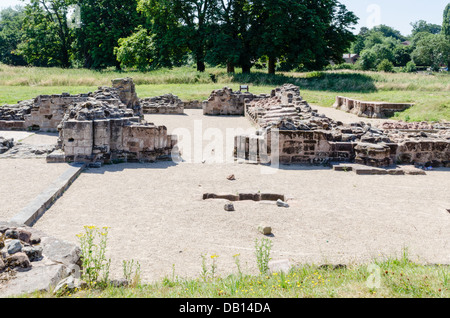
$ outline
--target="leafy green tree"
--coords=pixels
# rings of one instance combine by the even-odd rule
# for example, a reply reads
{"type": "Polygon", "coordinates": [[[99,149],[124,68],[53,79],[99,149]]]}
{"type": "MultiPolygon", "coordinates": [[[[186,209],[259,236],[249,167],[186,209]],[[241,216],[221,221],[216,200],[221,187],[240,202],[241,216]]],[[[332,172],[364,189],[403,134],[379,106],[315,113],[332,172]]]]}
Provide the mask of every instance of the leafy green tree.
{"type": "Polygon", "coordinates": [[[361,57],[359,61],[358,62],[363,70],[371,70],[376,68],[377,64],[377,57],[375,53],[371,50],[365,50],[361,52],[361,57]]]}
{"type": "Polygon", "coordinates": [[[405,38],[401,33],[401,32],[393,28],[386,25],[378,25],[380,26],[376,26],[371,30],[374,32],[380,32],[383,36],[388,38],[391,37],[404,42],[405,38]]]}
{"type": "Polygon", "coordinates": [[[366,27],[362,27],[360,30],[359,34],[356,37],[355,41],[353,42],[350,50],[351,52],[359,55],[365,48],[365,41],[369,33],[369,29],[366,27]]]}
{"type": "Polygon", "coordinates": [[[192,53],[197,65],[197,70],[201,72],[205,71],[205,65],[206,47],[208,39],[213,35],[210,32],[210,27],[213,21],[217,6],[217,0],[139,0],[139,10],[147,16],[147,20],[150,20],[152,24],[152,29],[160,30],[166,27],[166,32],[161,32],[157,35],[164,37],[165,41],[171,40],[176,41],[178,46],[181,50],[185,47],[189,49],[192,53]],[[162,14],[167,13],[168,23],[167,22],[162,14]]]}
{"type": "Polygon", "coordinates": [[[67,20],[69,5],[68,1],[64,0],[52,0],[48,1],[40,0],[30,0],[30,3],[25,6],[25,12],[26,18],[24,19],[22,28],[23,32],[22,41],[18,46],[17,52],[24,57],[27,63],[37,66],[55,66],[68,67],[71,65],[70,58],[71,54],[72,32],[68,25],[67,20]]]}
{"type": "Polygon", "coordinates": [[[446,7],[444,11],[443,22],[442,29],[442,33],[446,36],[450,38],[450,2],[446,7]]]}
{"type": "Polygon", "coordinates": [[[439,70],[439,66],[446,64],[450,59],[450,43],[446,37],[442,34],[429,34],[424,36],[418,41],[415,49],[412,54],[413,61],[418,65],[426,66],[430,66],[435,71],[439,70]]]}
{"type": "Polygon", "coordinates": [[[257,59],[252,39],[253,35],[252,30],[254,18],[252,14],[252,10],[251,1],[245,0],[219,0],[216,13],[216,23],[210,26],[211,33],[215,35],[209,38],[209,44],[206,58],[211,64],[220,65],[226,65],[228,73],[234,73],[236,65],[242,67],[244,73],[249,73],[252,65],[252,60],[257,59]]]}
{"type": "Polygon", "coordinates": [[[321,69],[328,64],[330,60],[342,62],[342,55],[347,51],[355,37],[349,29],[357,22],[357,17],[336,0],[322,0],[318,1],[296,0],[259,0],[253,1],[254,13],[256,18],[254,32],[255,45],[258,49],[258,55],[268,57],[269,73],[275,73],[275,60],[283,60],[286,70],[301,66],[306,69],[321,69]]]}
{"type": "Polygon", "coordinates": [[[433,34],[437,34],[441,32],[442,28],[440,25],[428,23],[424,20],[421,20],[411,23],[412,28],[413,26],[412,34],[413,36],[418,33],[421,32],[425,32],[433,34]]]}
{"type": "Polygon", "coordinates": [[[154,68],[179,66],[185,63],[187,55],[189,51],[186,39],[182,25],[179,21],[175,14],[174,5],[173,1],[167,0],[142,0],[138,2],[137,10],[147,19],[145,25],[153,39],[155,53],[152,64],[154,68]]]}
{"type": "Polygon", "coordinates": [[[26,63],[22,56],[16,54],[15,50],[16,50],[18,45],[21,41],[21,38],[23,34],[22,30],[22,26],[25,16],[23,7],[19,7],[13,8],[7,8],[0,11],[0,62],[5,64],[16,65],[26,65],[26,63]]]}
{"type": "Polygon", "coordinates": [[[87,68],[101,69],[110,66],[114,66],[120,69],[120,64],[117,60],[114,54],[114,49],[117,45],[118,39],[130,36],[139,25],[143,25],[145,20],[137,10],[137,0],[129,0],[125,1],[119,0],[71,0],[72,3],[78,5],[80,9],[81,26],[76,29],[76,40],[74,44],[76,51],[76,58],[81,61],[83,66],[87,68]]]}
{"type": "Polygon", "coordinates": [[[394,48],[393,52],[394,56],[394,60],[393,62],[395,66],[406,66],[408,62],[412,61],[411,60],[412,46],[398,45],[394,48]]]}
{"type": "Polygon", "coordinates": [[[127,67],[136,68],[141,71],[146,71],[152,66],[155,55],[153,36],[149,35],[147,30],[140,25],[133,34],[126,38],[122,38],[118,40],[118,46],[113,50],[122,67],[127,67]]]}

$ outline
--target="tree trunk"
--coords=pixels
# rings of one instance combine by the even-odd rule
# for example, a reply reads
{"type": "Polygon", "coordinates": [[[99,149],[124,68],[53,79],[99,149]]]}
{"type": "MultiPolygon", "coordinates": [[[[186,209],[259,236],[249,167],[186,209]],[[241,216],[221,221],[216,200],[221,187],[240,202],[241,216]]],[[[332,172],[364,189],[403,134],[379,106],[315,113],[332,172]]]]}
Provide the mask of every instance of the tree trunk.
{"type": "Polygon", "coordinates": [[[205,65],[204,61],[202,60],[197,60],[197,71],[202,72],[204,72],[206,68],[205,65]]]}
{"type": "Polygon", "coordinates": [[[242,65],[242,73],[249,74],[251,73],[251,65],[250,63],[246,63],[242,65]]]}
{"type": "Polygon", "coordinates": [[[233,63],[228,62],[227,65],[227,73],[235,73],[235,67],[233,63]]]}
{"type": "Polygon", "coordinates": [[[272,57],[269,57],[268,69],[268,73],[271,74],[275,74],[275,69],[276,59],[272,57]]]}

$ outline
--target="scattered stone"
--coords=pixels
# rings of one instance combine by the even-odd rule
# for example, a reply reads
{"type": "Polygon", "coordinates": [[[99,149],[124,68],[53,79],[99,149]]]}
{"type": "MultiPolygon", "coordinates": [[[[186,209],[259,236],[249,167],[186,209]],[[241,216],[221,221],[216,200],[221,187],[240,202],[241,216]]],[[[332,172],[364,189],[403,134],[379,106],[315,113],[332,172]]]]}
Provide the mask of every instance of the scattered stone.
{"type": "Polygon", "coordinates": [[[8,244],[7,249],[7,251],[9,255],[12,255],[21,251],[22,251],[22,247],[23,247],[20,241],[21,240],[13,240],[8,244]]]}
{"type": "Polygon", "coordinates": [[[17,239],[19,238],[19,234],[17,230],[15,229],[8,229],[5,233],[5,237],[8,239],[17,239]]]}
{"type": "Polygon", "coordinates": [[[272,233],[272,228],[270,226],[264,225],[259,225],[258,228],[258,230],[261,234],[266,235],[271,235],[272,233]]]}
{"type": "Polygon", "coordinates": [[[23,242],[28,243],[30,243],[31,233],[31,232],[26,230],[22,228],[18,228],[17,230],[18,234],[18,239],[23,242]]]}
{"type": "Polygon", "coordinates": [[[226,178],[231,181],[237,180],[236,179],[234,174],[231,175],[226,178]]]}
{"type": "Polygon", "coordinates": [[[10,268],[20,267],[21,268],[27,268],[31,267],[30,261],[25,253],[21,252],[18,252],[6,258],[6,266],[10,268]]]}
{"type": "Polygon", "coordinates": [[[224,210],[227,211],[235,211],[234,205],[232,203],[228,203],[224,205],[224,210]]]}
{"type": "Polygon", "coordinates": [[[32,262],[38,261],[42,258],[42,254],[43,250],[42,247],[36,246],[38,247],[29,246],[27,246],[22,248],[22,252],[24,252],[28,257],[31,263],[32,262]]]}
{"type": "Polygon", "coordinates": [[[289,206],[290,205],[280,199],[278,199],[276,203],[278,205],[276,206],[288,208],[289,206]]]}

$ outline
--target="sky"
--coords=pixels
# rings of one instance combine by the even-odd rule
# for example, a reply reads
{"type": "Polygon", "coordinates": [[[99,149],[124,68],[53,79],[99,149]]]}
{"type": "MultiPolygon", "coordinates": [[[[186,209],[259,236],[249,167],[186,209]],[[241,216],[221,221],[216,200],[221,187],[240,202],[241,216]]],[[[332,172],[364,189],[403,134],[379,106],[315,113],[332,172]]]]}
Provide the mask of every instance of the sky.
{"type": "MultiPolygon", "coordinates": [[[[354,12],[360,19],[354,31],[356,34],[362,26],[371,28],[376,25],[383,24],[390,26],[398,30],[404,35],[410,35],[412,30],[410,23],[420,20],[424,20],[430,23],[442,25],[443,19],[443,12],[449,0],[358,0],[340,0],[340,2],[346,5],[349,10],[354,12]]],[[[23,4],[23,1],[17,0],[0,0],[0,9],[19,4],[23,4]]]]}

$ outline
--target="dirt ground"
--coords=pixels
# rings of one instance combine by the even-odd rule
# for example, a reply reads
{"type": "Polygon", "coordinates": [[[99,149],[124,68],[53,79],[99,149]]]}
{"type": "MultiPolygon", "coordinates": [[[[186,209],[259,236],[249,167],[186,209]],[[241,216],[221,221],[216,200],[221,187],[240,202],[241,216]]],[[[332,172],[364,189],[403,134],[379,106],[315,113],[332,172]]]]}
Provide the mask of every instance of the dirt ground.
{"type": "MultiPolygon", "coordinates": [[[[369,262],[375,258],[399,256],[405,248],[413,260],[428,263],[450,263],[450,215],[446,209],[450,209],[450,170],[428,171],[426,176],[366,176],[348,172],[337,172],[321,167],[284,166],[274,169],[255,165],[217,162],[208,159],[202,163],[183,163],[163,162],[151,164],[125,163],[86,170],[34,226],[50,235],[77,243],[76,234],[81,233],[84,225],[109,226],[108,257],[112,258],[111,273],[113,277],[122,277],[122,261],[133,259],[140,262],[143,281],[159,280],[165,276],[198,277],[202,269],[202,255],[206,256],[207,266],[211,265],[211,255],[217,254],[218,275],[224,275],[237,271],[233,256],[238,254],[244,272],[257,273],[254,240],[264,238],[256,229],[261,224],[267,224],[273,228],[273,260],[290,259],[293,263],[336,264],[369,262]],[[289,208],[277,207],[274,202],[234,202],[236,212],[224,211],[225,200],[202,200],[203,193],[222,193],[233,194],[257,191],[283,194],[288,197],[289,208]],[[231,173],[237,177],[235,181],[226,180],[231,173]]],[[[251,129],[248,121],[241,117],[204,117],[199,110],[187,110],[185,115],[158,115],[146,116],[146,120],[159,124],[166,124],[170,133],[179,128],[186,128],[194,141],[195,128],[200,135],[212,136],[207,133],[208,128],[217,128],[221,131],[231,128],[251,129]]],[[[202,140],[202,146],[210,142],[202,140]]]]}
{"type": "Polygon", "coordinates": [[[6,221],[18,213],[30,202],[43,191],[67,169],[68,165],[64,163],[52,164],[47,164],[45,159],[0,159],[0,219],[6,221]]]}
{"type": "MultiPolygon", "coordinates": [[[[38,195],[43,191],[67,169],[68,165],[64,163],[52,164],[47,164],[45,159],[14,159],[0,158],[0,219],[7,221],[16,214],[38,195]]],[[[15,143],[20,142],[24,144],[35,145],[44,145],[55,144],[57,140],[57,134],[38,133],[38,134],[28,132],[14,131],[0,131],[0,136],[8,139],[13,138],[15,143]]]]}

